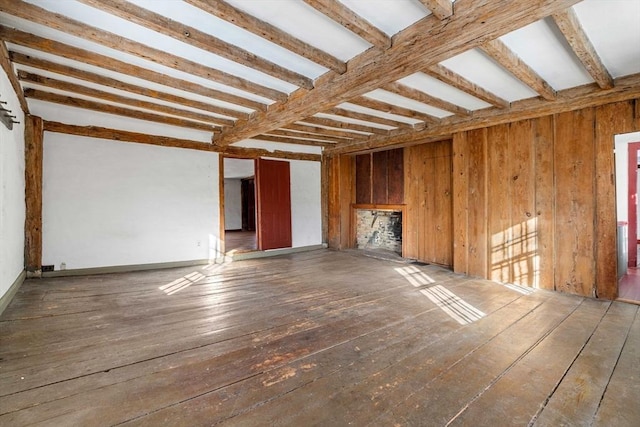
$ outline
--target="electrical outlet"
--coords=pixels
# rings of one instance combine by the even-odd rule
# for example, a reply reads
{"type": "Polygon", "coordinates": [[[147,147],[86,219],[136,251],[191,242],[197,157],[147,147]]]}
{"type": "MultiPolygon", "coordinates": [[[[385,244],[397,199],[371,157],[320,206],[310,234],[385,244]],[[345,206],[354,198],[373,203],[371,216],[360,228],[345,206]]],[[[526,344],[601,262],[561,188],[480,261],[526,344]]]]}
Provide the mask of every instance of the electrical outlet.
{"type": "Polygon", "coordinates": [[[44,265],[41,267],[41,271],[44,272],[50,272],[54,271],[54,265],[44,265]]]}
{"type": "Polygon", "coordinates": [[[197,247],[200,247],[201,246],[201,242],[199,239],[197,242],[197,247]]]}

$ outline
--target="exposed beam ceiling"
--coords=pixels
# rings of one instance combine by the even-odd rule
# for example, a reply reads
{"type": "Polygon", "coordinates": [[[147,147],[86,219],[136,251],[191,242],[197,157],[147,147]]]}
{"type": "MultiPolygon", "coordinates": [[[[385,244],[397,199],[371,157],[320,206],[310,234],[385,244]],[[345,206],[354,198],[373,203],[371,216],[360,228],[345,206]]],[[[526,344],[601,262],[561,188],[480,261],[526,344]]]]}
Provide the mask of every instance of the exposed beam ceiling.
{"type": "Polygon", "coordinates": [[[609,89],[613,87],[613,79],[604,65],[592,44],[586,35],[573,9],[571,8],[553,14],[553,19],[571,47],[586,69],[602,89],[609,89]]]}
{"type": "Polygon", "coordinates": [[[539,114],[584,104],[587,96],[599,102],[634,96],[634,76],[640,73],[640,62],[628,61],[638,54],[632,48],[640,33],[632,18],[640,13],[640,5],[630,1],[605,6],[598,2],[574,0],[406,0],[393,5],[345,0],[305,0],[287,5],[275,0],[263,0],[260,4],[238,0],[187,0],[170,4],[147,0],[68,0],[64,2],[0,0],[0,62],[21,100],[23,110],[47,111],[46,102],[205,131],[220,151],[244,140],[261,140],[261,146],[281,143],[323,147],[327,153],[344,153],[378,149],[404,141],[433,140],[459,130],[531,116],[526,107],[539,114]],[[295,21],[285,14],[295,10],[295,21]]]}

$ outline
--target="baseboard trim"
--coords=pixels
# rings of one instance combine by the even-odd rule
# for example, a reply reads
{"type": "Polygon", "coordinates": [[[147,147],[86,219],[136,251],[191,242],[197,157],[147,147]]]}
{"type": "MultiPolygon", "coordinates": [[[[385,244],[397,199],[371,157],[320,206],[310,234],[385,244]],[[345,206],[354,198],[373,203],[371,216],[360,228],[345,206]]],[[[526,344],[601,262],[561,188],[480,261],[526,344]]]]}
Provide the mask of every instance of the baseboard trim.
{"type": "Polygon", "coordinates": [[[0,316],[11,302],[26,278],[26,272],[27,271],[23,270],[17,277],[13,283],[9,288],[5,294],[0,297],[0,316]]]}
{"type": "Polygon", "coordinates": [[[274,249],[263,251],[258,251],[242,252],[234,254],[228,253],[225,258],[226,261],[236,261],[270,257],[295,253],[323,249],[327,248],[326,242],[321,244],[300,247],[288,248],[274,249]]]}
{"type": "Polygon", "coordinates": [[[171,262],[130,265],[111,266],[77,269],[61,270],[50,272],[43,272],[41,276],[45,278],[54,277],[79,276],[84,275],[91,275],[117,273],[151,270],[185,267],[208,264],[223,261],[219,260],[211,261],[207,259],[205,260],[195,260],[171,262]]]}

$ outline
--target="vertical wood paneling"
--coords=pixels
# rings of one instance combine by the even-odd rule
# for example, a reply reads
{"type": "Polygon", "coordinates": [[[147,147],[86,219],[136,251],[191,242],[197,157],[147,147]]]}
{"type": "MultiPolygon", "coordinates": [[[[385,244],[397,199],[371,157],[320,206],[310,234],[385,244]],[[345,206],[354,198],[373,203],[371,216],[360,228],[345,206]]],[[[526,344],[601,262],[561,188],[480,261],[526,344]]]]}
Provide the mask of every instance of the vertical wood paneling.
{"type": "Polygon", "coordinates": [[[468,259],[468,274],[474,276],[487,277],[487,251],[488,247],[487,236],[486,197],[487,129],[468,131],[468,199],[468,246],[469,250],[468,259]]]}
{"type": "Polygon", "coordinates": [[[535,200],[534,156],[533,145],[532,125],[530,119],[510,124],[509,136],[510,178],[507,182],[511,184],[511,229],[510,255],[511,273],[510,282],[526,286],[532,286],[535,281],[536,235],[535,200]]]}
{"type": "Polygon", "coordinates": [[[403,161],[404,155],[404,151],[403,147],[398,149],[390,150],[388,152],[387,172],[388,176],[387,180],[388,190],[388,199],[387,203],[392,204],[404,204],[404,188],[403,169],[404,165],[403,161]]]}
{"type": "Polygon", "coordinates": [[[613,299],[617,297],[617,262],[616,229],[617,221],[615,208],[616,204],[615,179],[614,140],[615,134],[632,132],[634,128],[634,101],[628,101],[596,107],[596,137],[595,142],[596,170],[596,280],[598,297],[613,299]]]}
{"type": "Polygon", "coordinates": [[[326,158],[327,163],[328,177],[328,244],[331,249],[340,249],[341,235],[341,224],[340,185],[340,156],[331,156],[326,158]]]}
{"type": "Polygon", "coordinates": [[[577,111],[558,114],[556,121],[555,158],[555,170],[556,184],[555,188],[556,206],[556,268],[555,272],[556,290],[582,295],[593,295],[595,288],[595,264],[594,260],[595,208],[594,191],[595,181],[594,120],[594,109],[584,109],[577,111]]]}
{"type": "Polygon", "coordinates": [[[405,228],[405,257],[413,258],[426,262],[449,266],[452,265],[453,232],[452,227],[452,192],[451,141],[443,141],[414,146],[406,148],[405,165],[406,191],[405,198],[406,204],[404,224],[405,228]]]}
{"type": "Polygon", "coordinates": [[[457,273],[468,274],[468,182],[469,178],[468,173],[468,132],[461,132],[453,135],[453,140],[452,144],[453,152],[452,164],[453,206],[453,270],[457,273]]]}
{"type": "Polygon", "coordinates": [[[355,159],[351,156],[344,155],[340,157],[340,198],[341,226],[340,249],[353,248],[355,245],[351,230],[351,214],[351,205],[355,200],[355,196],[354,192],[355,184],[354,179],[355,175],[354,171],[355,163],[355,159]]]}
{"type": "Polygon", "coordinates": [[[329,210],[328,206],[329,194],[329,162],[327,156],[323,154],[321,164],[321,204],[322,238],[322,242],[328,244],[329,240],[329,210]]]}
{"type": "Polygon", "coordinates": [[[453,236],[452,221],[453,217],[452,206],[452,145],[451,141],[444,141],[435,143],[436,155],[434,161],[434,232],[435,239],[432,257],[434,262],[441,265],[452,266],[453,260],[453,236]]]}
{"type": "Polygon", "coordinates": [[[555,282],[555,209],[554,186],[554,116],[546,116],[533,121],[533,139],[535,150],[535,212],[537,220],[536,234],[537,244],[537,281],[534,285],[539,288],[553,290],[555,282]]]}
{"type": "Polygon", "coordinates": [[[39,275],[41,271],[42,261],[42,187],[43,165],[43,122],[40,117],[28,115],[25,118],[25,206],[26,210],[25,227],[25,264],[27,272],[39,275]]]}
{"type": "Polygon", "coordinates": [[[361,204],[368,204],[372,203],[371,184],[371,155],[369,154],[357,155],[355,159],[356,165],[356,203],[361,204]]]}
{"type": "Polygon", "coordinates": [[[388,175],[387,171],[388,159],[388,151],[382,151],[373,153],[372,172],[372,202],[375,204],[387,204],[388,198],[388,185],[387,181],[388,175]]]}
{"type": "Polygon", "coordinates": [[[492,127],[487,130],[487,137],[489,149],[488,168],[487,174],[488,186],[487,202],[488,208],[487,214],[489,251],[488,262],[488,278],[502,282],[509,282],[511,278],[510,250],[511,232],[511,215],[510,204],[511,200],[510,181],[510,162],[508,146],[509,125],[504,125],[492,127]]]}

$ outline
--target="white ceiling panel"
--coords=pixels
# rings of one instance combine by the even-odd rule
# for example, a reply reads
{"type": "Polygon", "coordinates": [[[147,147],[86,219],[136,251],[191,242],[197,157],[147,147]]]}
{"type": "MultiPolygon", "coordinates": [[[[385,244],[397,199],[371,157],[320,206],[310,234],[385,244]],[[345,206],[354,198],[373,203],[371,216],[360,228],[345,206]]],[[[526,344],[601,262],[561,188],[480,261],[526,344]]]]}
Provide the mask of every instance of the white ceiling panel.
{"type": "Polygon", "coordinates": [[[390,36],[392,36],[430,14],[430,12],[418,2],[413,0],[369,0],[365,1],[359,0],[339,0],[357,14],[390,36]]]}
{"type": "Polygon", "coordinates": [[[442,62],[441,64],[470,81],[504,99],[510,102],[538,96],[538,94],[501,67],[479,50],[473,49],[442,62]]]}
{"type": "Polygon", "coordinates": [[[406,123],[414,125],[422,122],[418,120],[403,116],[400,116],[372,109],[349,103],[343,103],[338,105],[338,107],[346,109],[352,111],[367,114],[374,116],[388,119],[406,123]]]}
{"type": "Polygon", "coordinates": [[[640,0],[586,0],[575,5],[574,9],[579,20],[599,56],[611,75],[615,78],[632,74],[640,73],[640,0]]]}
{"type": "Polygon", "coordinates": [[[446,84],[434,78],[423,73],[416,73],[399,80],[399,82],[408,86],[467,109],[471,111],[491,107],[491,104],[474,97],[460,90],[446,84]]]}
{"type": "Polygon", "coordinates": [[[362,120],[349,118],[347,117],[330,114],[322,113],[316,113],[315,117],[325,118],[342,122],[362,125],[377,128],[389,130],[395,128],[393,127],[377,123],[370,122],[362,120]]]}
{"type": "Polygon", "coordinates": [[[185,3],[176,8],[176,0],[127,0],[130,2],[195,28],[248,51],[288,69],[314,79],[328,71],[326,68],[291,52],[267,40],[217,17],[204,12],[200,9],[185,3]]]}
{"type": "Polygon", "coordinates": [[[503,36],[499,39],[556,90],[561,90],[594,82],[593,80],[574,53],[564,37],[550,17],[529,25],[503,36]]]}
{"type": "Polygon", "coordinates": [[[390,92],[381,89],[377,89],[364,95],[366,96],[381,101],[395,105],[431,115],[438,118],[446,117],[452,115],[452,113],[440,109],[390,92]]]}
{"type": "Polygon", "coordinates": [[[345,62],[362,52],[368,49],[371,45],[356,35],[311,7],[299,0],[227,0],[230,4],[254,16],[275,26],[297,38],[322,50],[345,62]]]}
{"type": "Polygon", "coordinates": [[[203,50],[169,37],[97,9],[75,1],[43,0],[30,0],[30,2],[53,12],[61,14],[85,24],[110,32],[117,28],[116,34],[123,37],[150,47],[162,46],[162,51],[224,72],[285,93],[291,93],[299,87],[268,75],[256,70],[203,50]]]}

